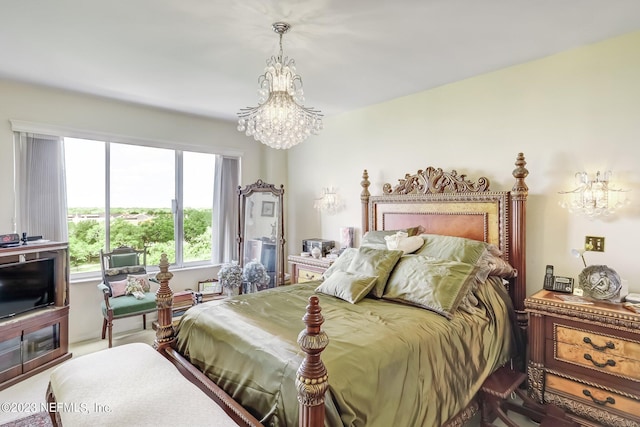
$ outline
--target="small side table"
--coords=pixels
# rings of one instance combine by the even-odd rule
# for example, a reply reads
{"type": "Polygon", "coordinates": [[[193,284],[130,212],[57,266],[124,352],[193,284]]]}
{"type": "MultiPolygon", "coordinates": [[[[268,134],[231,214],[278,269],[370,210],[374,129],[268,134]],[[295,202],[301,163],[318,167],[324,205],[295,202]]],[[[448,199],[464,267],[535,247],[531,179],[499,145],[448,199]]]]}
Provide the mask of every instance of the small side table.
{"type": "Polygon", "coordinates": [[[330,267],[334,260],[325,258],[320,258],[306,257],[295,255],[289,255],[288,259],[291,275],[291,283],[300,283],[318,280],[322,280],[322,274],[330,267]]]}

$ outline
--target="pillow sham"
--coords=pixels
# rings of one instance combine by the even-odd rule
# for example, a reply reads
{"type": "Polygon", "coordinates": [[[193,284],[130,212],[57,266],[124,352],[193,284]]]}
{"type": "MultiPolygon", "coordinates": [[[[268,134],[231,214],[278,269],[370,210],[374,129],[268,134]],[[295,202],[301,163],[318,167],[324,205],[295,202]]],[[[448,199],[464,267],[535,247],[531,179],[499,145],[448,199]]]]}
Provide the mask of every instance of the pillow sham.
{"type": "Polygon", "coordinates": [[[125,278],[127,274],[145,274],[146,270],[144,266],[137,265],[135,266],[130,266],[114,268],[109,268],[104,270],[104,274],[109,280],[117,276],[123,275],[125,278]]]}
{"type": "MultiPolygon", "coordinates": [[[[131,288],[132,289],[137,288],[143,292],[150,292],[150,283],[147,274],[141,275],[128,275],[127,278],[128,286],[127,284],[127,289],[131,288]]],[[[132,293],[132,291],[127,293],[132,293]]]]}
{"type": "Polygon", "coordinates": [[[457,261],[475,265],[487,250],[487,243],[480,241],[459,237],[429,234],[423,234],[419,236],[424,239],[425,243],[416,253],[416,255],[426,255],[436,258],[457,261]]]}
{"type": "Polygon", "coordinates": [[[314,290],[317,292],[332,296],[337,297],[353,304],[358,302],[366,296],[376,283],[377,277],[344,271],[337,271],[314,290]]]}
{"type": "Polygon", "coordinates": [[[323,274],[323,278],[326,279],[330,277],[334,273],[338,271],[346,271],[355,256],[358,252],[358,248],[346,248],[340,255],[323,274]]]}
{"type": "Polygon", "coordinates": [[[386,249],[386,244],[385,237],[393,235],[399,232],[403,232],[407,233],[407,236],[414,236],[418,234],[423,229],[420,225],[415,227],[410,227],[406,229],[392,230],[373,230],[369,231],[363,236],[362,241],[360,246],[365,246],[372,247],[380,249],[386,249]]]}
{"type": "Polygon", "coordinates": [[[506,261],[504,260],[502,252],[498,248],[498,247],[492,244],[488,244],[487,247],[488,250],[484,260],[486,261],[490,268],[490,275],[496,276],[507,279],[517,277],[517,270],[506,261]]]}
{"type": "Polygon", "coordinates": [[[400,259],[390,276],[382,298],[394,301],[406,303],[431,310],[449,319],[467,297],[476,281],[478,267],[470,264],[452,260],[434,259],[428,256],[420,255],[409,255],[400,259]]]}
{"type": "Polygon", "coordinates": [[[499,249],[495,245],[480,241],[459,237],[428,234],[419,235],[425,240],[424,245],[414,254],[419,255],[425,255],[437,258],[458,261],[478,266],[480,269],[478,273],[478,279],[482,282],[490,275],[495,275],[504,278],[508,278],[515,277],[516,273],[515,269],[502,258],[502,254],[499,249]]]}
{"type": "Polygon", "coordinates": [[[114,281],[109,282],[109,286],[111,290],[111,296],[114,298],[122,296],[124,296],[126,292],[125,292],[128,282],[125,278],[124,280],[114,281]]]}
{"type": "Polygon", "coordinates": [[[403,251],[397,250],[378,249],[367,247],[360,247],[357,253],[350,264],[347,270],[348,272],[361,274],[369,276],[377,276],[376,284],[371,290],[370,295],[377,298],[381,298],[384,292],[385,285],[390,274],[396,264],[402,255],[403,251]]]}

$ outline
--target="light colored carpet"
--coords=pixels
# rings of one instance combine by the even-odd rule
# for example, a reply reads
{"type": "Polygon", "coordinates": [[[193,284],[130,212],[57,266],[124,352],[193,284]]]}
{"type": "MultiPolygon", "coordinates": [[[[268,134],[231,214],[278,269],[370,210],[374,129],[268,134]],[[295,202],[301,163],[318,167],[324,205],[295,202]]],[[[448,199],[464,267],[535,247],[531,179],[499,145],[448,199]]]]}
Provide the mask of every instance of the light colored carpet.
{"type": "MultiPolygon", "coordinates": [[[[41,405],[45,403],[45,396],[50,374],[54,367],[29,378],[0,392],[0,402],[27,404],[29,408],[37,408],[36,412],[40,412],[41,405]]],[[[144,330],[114,335],[113,340],[113,346],[136,342],[152,344],[155,338],[155,330],[144,330]]],[[[77,343],[70,345],[70,350],[75,357],[107,349],[108,341],[99,339],[77,343]]],[[[0,411],[0,425],[26,417],[34,414],[27,412],[8,412],[0,411]]],[[[534,427],[539,425],[518,414],[512,414],[513,420],[523,427],[534,427]]],[[[480,425],[480,418],[478,414],[464,427],[476,427],[480,425]]],[[[504,423],[498,420],[494,423],[498,427],[504,427],[504,423]]]]}
{"type": "MultiPolygon", "coordinates": [[[[40,412],[45,401],[48,382],[50,374],[54,367],[26,379],[6,389],[0,391],[0,402],[15,403],[14,407],[20,407],[26,409],[26,411],[16,412],[11,411],[5,412],[4,410],[0,411],[0,425],[31,415],[35,412],[40,412]]],[[[140,342],[152,344],[155,338],[155,332],[150,328],[146,330],[135,331],[114,335],[113,340],[113,345],[116,346],[136,342],[140,342]]],[[[106,349],[108,348],[108,340],[93,340],[76,343],[70,345],[70,352],[76,357],[87,354],[106,349]]]]}

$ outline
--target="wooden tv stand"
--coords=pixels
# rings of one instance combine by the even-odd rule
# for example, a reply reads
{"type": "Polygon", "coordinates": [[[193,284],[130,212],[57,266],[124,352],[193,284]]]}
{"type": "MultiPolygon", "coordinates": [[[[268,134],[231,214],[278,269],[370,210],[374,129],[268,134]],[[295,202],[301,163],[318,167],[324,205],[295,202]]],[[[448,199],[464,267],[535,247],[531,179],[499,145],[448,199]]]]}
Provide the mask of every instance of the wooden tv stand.
{"type": "Polygon", "coordinates": [[[0,391],[71,357],[68,351],[69,278],[68,255],[68,244],[59,242],[30,242],[30,244],[7,248],[0,248],[0,264],[20,262],[42,258],[53,258],[55,262],[55,282],[56,292],[54,305],[0,320],[0,391]]]}

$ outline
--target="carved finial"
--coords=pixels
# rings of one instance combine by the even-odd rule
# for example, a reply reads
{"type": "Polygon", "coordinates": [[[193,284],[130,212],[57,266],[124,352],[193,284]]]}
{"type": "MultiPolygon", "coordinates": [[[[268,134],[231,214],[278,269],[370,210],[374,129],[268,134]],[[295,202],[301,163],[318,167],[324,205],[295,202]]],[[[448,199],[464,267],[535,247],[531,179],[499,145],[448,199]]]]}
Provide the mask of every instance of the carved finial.
{"type": "Polygon", "coordinates": [[[518,153],[517,158],[515,163],[516,167],[513,171],[513,176],[517,179],[512,189],[512,197],[518,198],[522,197],[526,197],[528,194],[528,187],[525,182],[525,178],[528,176],[529,172],[525,167],[526,163],[523,153],[518,153]]]}
{"type": "Polygon", "coordinates": [[[366,169],[363,171],[361,184],[362,190],[361,195],[361,199],[364,203],[365,200],[368,201],[370,194],[368,187],[370,186],[370,182],[368,178],[369,178],[367,170],[366,169]]]}
{"type": "Polygon", "coordinates": [[[154,348],[160,349],[169,345],[175,340],[175,331],[173,327],[172,316],[173,293],[169,285],[169,281],[174,275],[168,271],[169,265],[167,255],[162,253],[159,265],[160,272],[156,274],[156,279],[160,282],[160,286],[156,294],[156,301],[158,316],[158,326],[156,332],[156,338],[154,342],[154,348]]]}
{"type": "MultiPolygon", "coordinates": [[[[297,371],[296,384],[302,420],[305,412],[308,416],[312,411],[314,417],[321,417],[324,421],[324,406],[320,407],[324,402],[324,396],[328,386],[328,374],[325,366],[320,358],[320,354],[328,344],[329,340],[325,332],[321,330],[321,326],[324,321],[319,304],[319,298],[311,295],[303,320],[307,327],[298,335],[298,344],[306,354],[304,360],[297,371]]],[[[321,421],[318,425],[325,425],[321,421]]]]}

